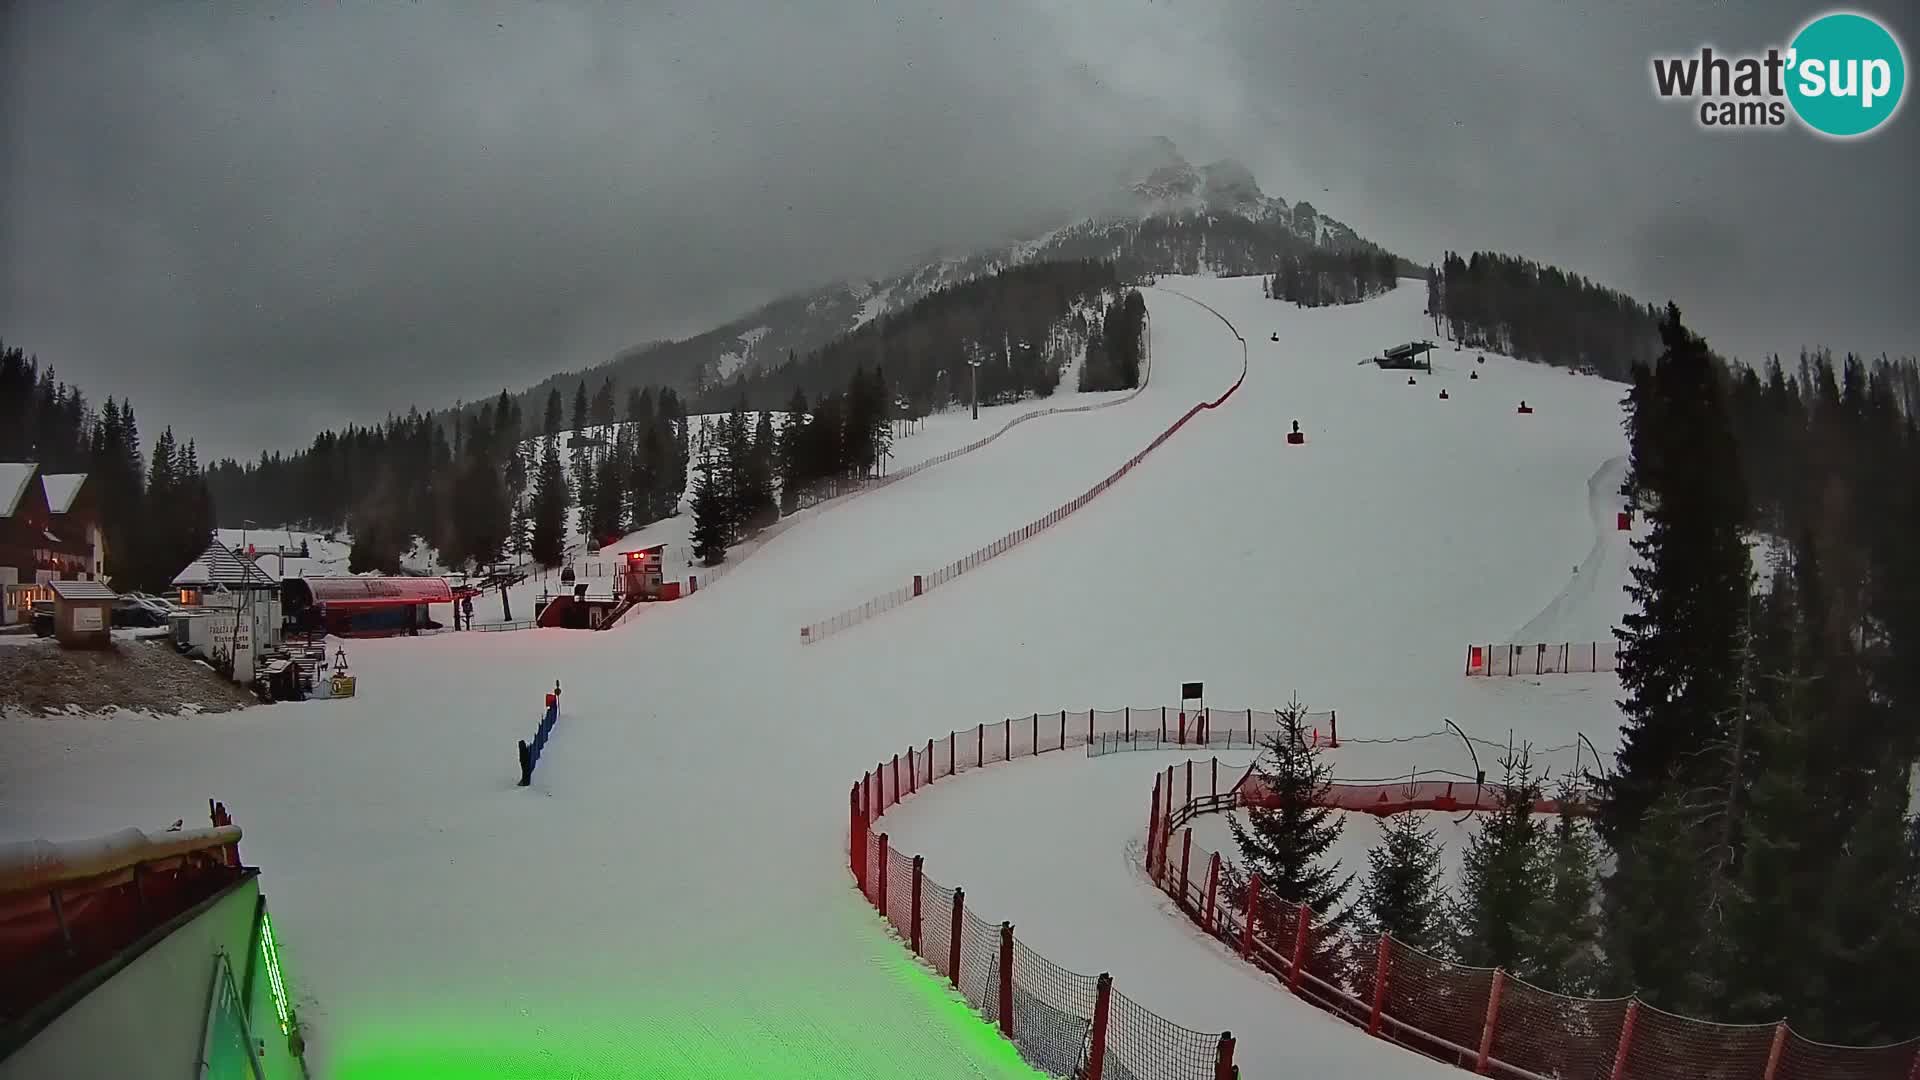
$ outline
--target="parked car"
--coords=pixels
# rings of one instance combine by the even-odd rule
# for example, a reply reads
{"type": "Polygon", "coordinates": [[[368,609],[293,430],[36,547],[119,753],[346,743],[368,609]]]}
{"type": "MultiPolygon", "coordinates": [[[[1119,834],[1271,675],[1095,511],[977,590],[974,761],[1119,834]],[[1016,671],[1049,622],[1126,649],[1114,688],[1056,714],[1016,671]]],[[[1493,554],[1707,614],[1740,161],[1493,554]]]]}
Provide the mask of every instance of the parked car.
{"type": "Polygon", "coordinates": [[[35,600],[31,602],[31,613],[30,620],[32,629],[36,636],[44,638],[52,636],[55,632],[54,602],[50,600],[35,600]]]}

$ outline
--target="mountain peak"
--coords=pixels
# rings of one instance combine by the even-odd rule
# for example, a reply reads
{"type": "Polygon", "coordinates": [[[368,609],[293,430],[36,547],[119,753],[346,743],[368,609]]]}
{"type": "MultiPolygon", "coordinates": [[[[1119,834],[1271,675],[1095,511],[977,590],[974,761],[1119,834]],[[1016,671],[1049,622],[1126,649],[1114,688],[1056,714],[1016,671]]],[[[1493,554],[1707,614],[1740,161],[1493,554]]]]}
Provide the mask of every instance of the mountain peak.
{"type": "Polygon", "coordinates": [[[1169,137],[1155,135],[1126,157],[1122,180],[1131,209],[1143,215],[1197,211],[1260,218],[1275,210],[1284,210],[1286,204],[1263,194],[1252,171],[1244,163],[1228,158],[1198,168],[1188,161],[1169,137]]]}

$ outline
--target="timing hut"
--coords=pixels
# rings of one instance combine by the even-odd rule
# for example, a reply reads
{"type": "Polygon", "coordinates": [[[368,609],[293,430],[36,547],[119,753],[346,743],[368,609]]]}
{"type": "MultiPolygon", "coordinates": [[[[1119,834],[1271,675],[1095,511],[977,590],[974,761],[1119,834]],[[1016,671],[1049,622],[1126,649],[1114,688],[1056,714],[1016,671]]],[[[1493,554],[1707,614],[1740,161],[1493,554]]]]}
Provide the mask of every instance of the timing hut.
{"type": "Polygon", "coordinates": [[[1395,346],[1386,350],[1374,361],[1384,369],[1419,370],[1432,371],[1430,355],[1436,347],[1432,341],[1416,341],[1395,346]]]}

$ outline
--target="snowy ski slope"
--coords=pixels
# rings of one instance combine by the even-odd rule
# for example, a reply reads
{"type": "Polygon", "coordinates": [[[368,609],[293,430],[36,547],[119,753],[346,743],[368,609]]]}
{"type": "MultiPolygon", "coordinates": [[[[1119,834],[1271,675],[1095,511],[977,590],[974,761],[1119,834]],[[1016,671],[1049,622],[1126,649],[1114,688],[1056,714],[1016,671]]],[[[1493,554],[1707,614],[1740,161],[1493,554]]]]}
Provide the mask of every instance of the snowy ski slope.
{"type": "MultiPolygon", "coordinates": [[[[1165,700],[1194,678],[1220,703],[1337,705],[1343,736],[1431,731],[1445,715],[1488,738],[1512,728],[1553,744],[1579,729],[1607,748],[1614,687],[1594,678],[1467,680],[1459,672],[1465,642],[1504,639],[1556,597],[1595,541],[1587,480],[1622,449],[1614,385],[1492,358],[1469,383],[1470,354],[1444,353],[1418,386],[1354,361],[1426,331],[1417,287],[1356,307],[1303,311],[1262,299],[1258,280],[1170,279],[1151,291],[1154,379],[1137,399],[1110,409],[1025,423],[981,450],[798,523],[714,588],[606,633],[463,634],[349,644],[360,696],[199,717],[9,719],[0,724],[0,816],[6,837],[70,838],[178,817],[218,796],[246,831],[243,853],[262,867],[321,1077],[456,1075],[994,1077],[1030,1075],[916,969],[854,892],[843,865],[846,785],[874,760],[936,733],[1037,709],[1165,700]],[[1240,372],[1239,344],[1217,318],[1171,289],[1214,304],[1254,348],[1247,384],[1224,408],[1203,415],[1080,514],[944,589],[804,650],[793,628],[954,558],[1071,499],[1240,372]],[[531,736],[544,690],[564,684],[559,723],[530,789],[514,789],[513,741],[531,736]],[[1297,417],[1310,441],[1287,448],[1280,435],[1297,417]]],[[[1441,1076],[1440,1067],[1369,1041],[1260,986],[1159,910],[1125,858],[1157,754],[1085,759],[993,769],[901,806],[886,819],[942,880],[965,884],[982,913],[1016,922],[1033,947],[1080,971],[1112,970],[1125,992],[1184,1025],[1273,1034],[1248,1076],[1313,1075],[1306,1062],[1344,1062],[1371,1076],[1441,1076]],[[1077,866],[1071,905],[1048,902],[1077,866]]]]}

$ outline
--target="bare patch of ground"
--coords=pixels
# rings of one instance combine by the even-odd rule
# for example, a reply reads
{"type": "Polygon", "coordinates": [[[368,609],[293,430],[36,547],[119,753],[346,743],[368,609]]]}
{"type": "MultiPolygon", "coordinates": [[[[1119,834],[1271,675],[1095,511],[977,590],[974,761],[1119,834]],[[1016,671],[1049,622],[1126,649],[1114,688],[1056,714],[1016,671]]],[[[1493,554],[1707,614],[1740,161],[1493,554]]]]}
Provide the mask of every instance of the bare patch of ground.
{"type": "Polygon", "coordinates": [[[226,711],[259,703],[252,693],[226,679],[202,663],[180,655],[167,640],[115,640],[110,648],[97,650],[63,649],[51,639],[35,639],[32,643],[8,641],[0,650],[0,711],[17,709],[38,714],[69,712],[76,707],[85,712],[100,712],[120,709],[166,714],[186,711],[226,711]]]}

